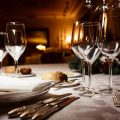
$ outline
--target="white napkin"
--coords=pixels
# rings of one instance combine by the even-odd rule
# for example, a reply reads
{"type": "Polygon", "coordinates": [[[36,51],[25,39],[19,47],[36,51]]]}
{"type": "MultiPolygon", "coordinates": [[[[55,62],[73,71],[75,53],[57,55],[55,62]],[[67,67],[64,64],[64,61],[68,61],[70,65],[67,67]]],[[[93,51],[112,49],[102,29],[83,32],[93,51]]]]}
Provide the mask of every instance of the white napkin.
{"type": "Polygon", "coordinates": [[[26,90],[33,91],[31,90],[37,86],[37,85],[48,82],[48,79],[47,81],[43,80],[39,77],[35,76],[36,77],[29,77],[21,78],[11,77],[3,75],[0,75],[0,89],[15,90],[26,90]]]}

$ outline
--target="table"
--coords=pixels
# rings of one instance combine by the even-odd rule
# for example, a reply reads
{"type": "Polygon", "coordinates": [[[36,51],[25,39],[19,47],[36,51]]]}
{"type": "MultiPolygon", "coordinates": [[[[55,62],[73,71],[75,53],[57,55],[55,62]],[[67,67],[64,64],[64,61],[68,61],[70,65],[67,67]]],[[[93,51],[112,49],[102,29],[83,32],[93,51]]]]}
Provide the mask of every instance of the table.
{"type": "MultiPolygon", "coordinates": [[[[114,106],[111,95],[103,95],[97,94],[92,97],[85,97],[81,96],[80,98],[61,110],[50,117],[47,119],[52,120],[120,120],[120,108],[114,106]]],[[[29,65],[29,67],[31,67],[33,71],[34,72],[39,76],[41,73],[46,72],[60,71],[65,72],[71,72],[67,64],[41,64],[39,65],[29,65]]],[[[104,87],[107,87],[108,83],[108,75],[101,74],[97,74],[92,76],[92,87],[97,88],[95,89],[100,89],[104,87]]],[[[74,87],[71,87],[67,88],[57,89],[51,88],[49,92],[55,94],[59,94],[71,92],[73,95],[78,96],[79,96],[79,92],[74,89],[74,87]]],[[[120,75],[117,75],[113,76],[113,87],[116,88],[120,89],[120,75]]],[[[0,112],[0,120],[9,120],[6,114],[4,114],[0,112]]],[[[11,119],[14,120],[19,120],[19,118],[14,118],[16,119],[11,119]]],[[[89,76],[86,76],[86,80],[88,77],[89,76]]],[[[27,64],[26,66],[28,66],[27,64]]],[[[79,79],[81,79],[80,77],[79,79]]]]}

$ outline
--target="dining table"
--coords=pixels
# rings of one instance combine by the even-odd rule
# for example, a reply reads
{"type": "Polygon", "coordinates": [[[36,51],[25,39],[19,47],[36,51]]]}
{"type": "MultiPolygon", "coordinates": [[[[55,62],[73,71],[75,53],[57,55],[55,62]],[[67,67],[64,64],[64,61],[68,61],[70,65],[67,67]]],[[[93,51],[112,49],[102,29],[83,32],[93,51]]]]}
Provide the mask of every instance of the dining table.
{"type": "MultiPolygon", "coordinates": [[[[26,67],[30,67],[35,75],[31,76],[27,76],[23,77],[15,78],[12,76],[8,76],[4,74],[0,75],[0,90],[3,85],[1,85],[3,80],[5,84],[6,83],[8,82],[14,85],[11,87],[16,87],[13,81],[21,81],[22,84],[17,86],[17,87],[22,89],[23,88],[24,90],[29,88],[30,89],[34,86],[30,85],[36,81],[35,84],[36,85],[42,82],[43,83],[47,81],[41,78],[49,73],[56,72],[61,72],[65,73],[69,75],[68,80],[76,80],[71,84],[73,85],[65,85],[67,86],[62,85],[61,87],[51,87],[47,94],[60,95],[67,93],[71,93],[73,97],[74,96],[78,97],[78,99],[73,102],[60,110],[51,115],[46,119],[51,120],[120,120],[120,106],[118,107],[115,106],[113,100],[113,95],[111,94],[105,94],[97,93],[94,95],[90,97],[81,95],[79,91],[80,84],[79,84],[82,79],[81,73],[75,71],[70,69],[68,64],[66,63],[56,63],[54,64],[37,64],[27,65],[29,64],[23,65],[19,65],[18,68],[26,67]],[[25,81],[26,85],[23,85],[25,81]]],[[[92,76],[91,87],[95,89],[97,91],[101,90],[99,89],[107,88],[109,83],[109,75],[101,73],[99,74],[93,74],[92,76]]],[[[14,104],[12,104],[8,107],[4,106],[0,107],[0,120],[17,120],[21,119],[19,117],[15,118],[9,118],[7,114],[10,109],[14,108],[14,104]]],[[[120,91],[120,75],[113,75],[112,77],[113,83],[113,88],[115,89],[119,89],[120,91]]],[[[85,75],[85,79],[87,85],[88,82],[88,75],[85,75]]],[[[22,103],[19,103],[19,107],[21,105],[22,107],[22,103]]],[[[2,69],[4,70],[7,66],[6,66],[2,69]]],[[[9,88],[9,83],[8,86],[9,88]]]]}

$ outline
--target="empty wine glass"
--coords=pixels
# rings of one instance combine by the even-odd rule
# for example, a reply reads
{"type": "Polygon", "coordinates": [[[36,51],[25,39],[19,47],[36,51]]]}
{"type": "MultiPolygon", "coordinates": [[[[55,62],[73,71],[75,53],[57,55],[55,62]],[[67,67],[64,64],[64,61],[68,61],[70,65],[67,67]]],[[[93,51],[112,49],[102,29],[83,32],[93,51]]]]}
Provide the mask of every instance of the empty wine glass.
{"type": "Polygon", "coordinates": [[[103,35],[103,39],[99,39],[98,42],[98,47],[102,54],[106,56],[109,64],[109,83],[108,88],[100,90],[100,91],[104,93],[111,94],[113,90],[112,83],[112,68],[113,62],[116,57],[120,52],[120,29],[119,31],[120,27],[120,15],[110,14],[103,13],[102,18],[101,16],[102,20],[102,27],[103,35]]]}
{"type": "Polygon", "coordinates": [[[15,65],[15,69],[16,75],[18,71],[17,68],[18,60],[21,55],[22,55],[25,50],[27,43],[26,37],[25,26],[23,23],[17,22],[10,22],[6,24],[6,32],[8,33],[8,37],[5,42],[5,45],[6,49],[11,56],[13,57],[15,65]]]}
{"type": "Polygon", "coordinates": [[[79,42],[78,39],[79,35],[79,31],[80,21],[77,21],[73,23],[72,35],[71,44],[72,50],[75,54],[81,61],[82,73],[82,82],[79,84],[81,85],[79,90],[80,90],[84,91],[85,89],[85,62],[83,57],[80,53],[78,49],[77,43],[79,42]]]}
{"type": "Polygon", "coordinates": [[[88,95],[86,96],[91,96],[95,94],[96,90],[95,92],[94,88],[91,87],[91,80],[92,70],[92,66],[96,59],[99,57],[100,53],[100,52],[97,46],[97,40],[102,39],[102,33],[100,23],[96,22],[83,22],[85,23],[81,23],[79,27],[79,36],[77,44],[79,52],[83,58],[84,58],[87,63],[88,67],[88,88],[84,94],[88,95]]]}
{"type": "Polygon", "coordinates": [[[7,39],[7,33],[3,32],[0,32],[0,72],[2,75],[2,62],[4,58],[7,54],[7,52],[5,46],[5,39],[7,39]]]}

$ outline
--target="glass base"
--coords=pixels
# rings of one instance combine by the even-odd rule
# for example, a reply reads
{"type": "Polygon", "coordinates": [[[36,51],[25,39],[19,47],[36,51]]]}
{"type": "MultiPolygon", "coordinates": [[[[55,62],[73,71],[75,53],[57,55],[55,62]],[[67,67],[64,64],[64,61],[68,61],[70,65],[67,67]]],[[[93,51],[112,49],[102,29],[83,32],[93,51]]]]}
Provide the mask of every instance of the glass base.
{"type": "Polygon", "coordinates": [[[103,89],[99,90],[99,92],[101,92],[103,94],[112,94],[113,90],[113,88],[108,88],[110,87],[103,89]]]}
{"type": "Polygon", "coordinates": [[[89,89],[85,91],[78,94],[81,96],[91,97],[95,95],[96,93],[93,89],[89,89]]]}
{"type": "Polygon", "coordinates": [[[82,86],[80,86],[76,88],[74,88],[74,90],[81,91],[86,91],[88,89],[86,87],[81,85],[82,86]]]}

